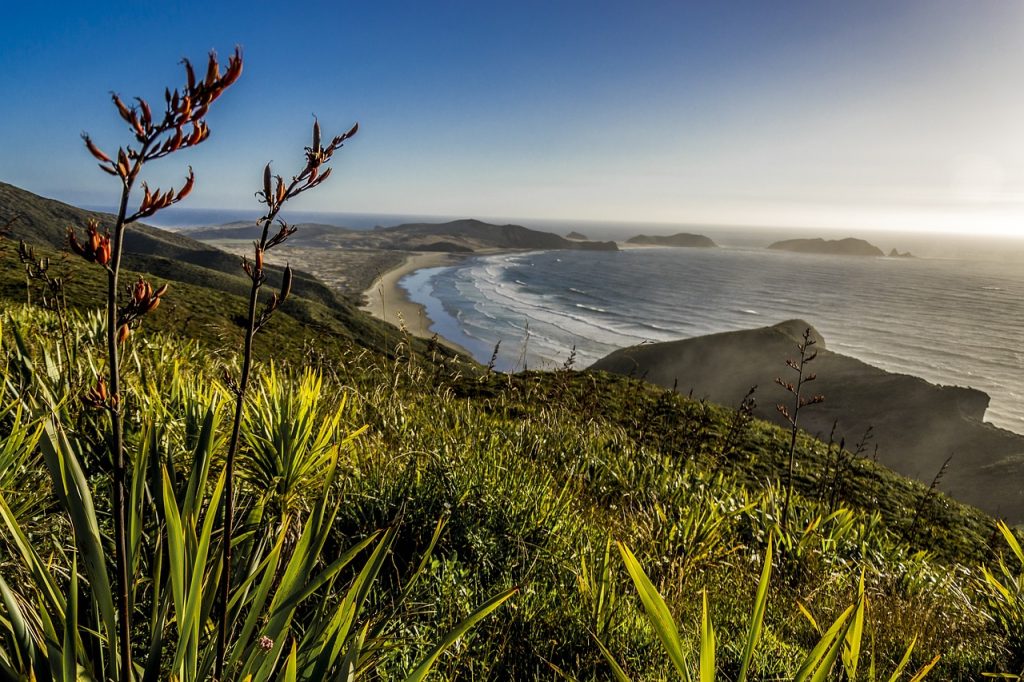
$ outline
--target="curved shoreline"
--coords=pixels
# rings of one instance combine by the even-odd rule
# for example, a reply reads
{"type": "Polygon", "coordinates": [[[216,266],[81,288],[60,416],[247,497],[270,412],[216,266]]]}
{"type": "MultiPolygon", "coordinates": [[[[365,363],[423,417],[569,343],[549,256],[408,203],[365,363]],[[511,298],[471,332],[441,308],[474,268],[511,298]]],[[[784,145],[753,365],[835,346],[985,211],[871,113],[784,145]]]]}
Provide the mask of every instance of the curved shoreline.
{"type": "MultiPolygon", "coordinates": [[[[409,254],[399,266],[378,275],[370,286],[362,293],[366,301],[360,308],[374,317],[397,327],[404,327],[411,334],[421,338],[428,339],[435,335],[430,328],[434,323],[427,315],[425,307],[410,300],[408,294],[399,284],[402,278],[411,273],[424,268],[445,267],[459,262],[466,257],[460,254],[428,252],[409,254]]],[[[437,338],[439,342],[452,349],[468,355],[472,355],[467,349],[438,334],[437,338]]]]}

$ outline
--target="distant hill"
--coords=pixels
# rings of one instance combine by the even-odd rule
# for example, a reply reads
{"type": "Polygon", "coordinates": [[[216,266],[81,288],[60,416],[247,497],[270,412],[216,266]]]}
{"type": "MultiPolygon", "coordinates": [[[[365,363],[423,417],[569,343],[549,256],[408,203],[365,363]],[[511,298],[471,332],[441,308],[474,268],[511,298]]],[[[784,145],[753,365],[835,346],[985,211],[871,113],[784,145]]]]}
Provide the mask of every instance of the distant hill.
{"type": "Polygon", "coordinates": [[[414,251],[433,252],[460,253],[472,253],[472,249],[463,245],[442,241],[437,241],[412,247],[414,251]]]}
{"type": "MultiPolygon", "coordinates": [[[[214,226],[184,229],[177,233],[193,239],[204,241],[226,239],[238,239],[253,240],[257,230],[254,222],[246,221],[235,221],[235,222],[214,226]]],[[[306,241],[318,239],[323,237],[350,234],[356,231],[344,227],[315,223],[297,223],[292,225],[300,229],[292,238],[298,241],[306,241]]]]}
{"type": "MultiPolygon", "coordinates": [[[[352,230],[336,226],[299,224],[300,231],[289,241],[289,245],[319,248],[346,248],[413,251],[442,251],[463,253],[492,249],[535,249],[618,250],[614,242],[598,242],[566,239],[555,234],[531,229],[518,225],[496,225],[473,219],[464,219],[442,223],[412,223],[386,227],[379,226],[371,230],[352,230]]],[[[227,225],[189,230],[186,234],[191,237],[216,243],[228,240],[252,239],[254,228],[250,223],[232,223],[227,225]]]]}
{"type": "MultiPolygon", "coordinates": [[[[960,500],[1017,522],[1024,522],[1024,481],[1019,474],[1024,463],[1024,437],[982,422],[990,397],[975,389],[933,385],[917,377],[891,373],[827,349],[819,333],[813,332],[818,341],[818,357],[811,366],[818,379],[808,386],[808,391],[825,395],[825,402],[800,412],[800,428],[827,439],[834,421],[838,423],[835,440],[844,437],[848,448],[861,439],[868,426],[873,427],[874,438],[868,445],[868,456],[877,442],[879,461],[898,472],[929,484],[949,456],[954,455],[941,482],[941,489],[960,500]]],[[[776,377],[791,378],[784,360],[795,357],[797,340],[809,324],[800,320],[791,320],[775,326],[662,343],[640,345],[618,350],[593,364],[591,368],[639,377],[668,388],[677,385],[679,390],[725,405],[737,405],[751,386],[758,385],[756,416],[778,423],[784,422],[774,406],[791,403],[791,396],[773,382],[776,377]]]]}
{"type": "Polygon", "coordinates": [[[572,231],[566,235],[566,238],[572,240],[589,241],[589,238],[585,235],[581,233],[576,231],[572,231]]]}
{"type": "Polygon", "coordinates": [[[879,248],[862,239],[848,238],[837,240],[825,240],[820,238],[812,239],[794,239],[779,241],[768,246],[769,249],[780,250],[801,253],[853,256],[884,256],[884,252],[879,248]]]}
{"type": "MultiPolygon", "coordinates": [[[[239,257],[194,239],[184,233],[177,233],[142,224],[134,224],[126,231],[123,264],[127,270],[151,274],[159,280],[171,282],[180,295],[169,297],[167,308],[176,306],[180,320],[202,319],[206,335],[219,336],[236,333],[235,317],[244,311],[244,297],[248,295],[250,283],[241,270],[239,257]],[[234,296],[239,298],[227,305],[234,296]]],[[[304,338],[314,338],[328,330],[339,339],[349,339],[359,345],[387,353],[393,344],[389,337],[391,327],[358,310],[355,304],[339,295],[312,275],[296,270],[292,287],[293,295],[281,310],[294,319],[277,327],[293,330],[279,338],[295,350],[300,349],[304,338]]],[[[22,239],[39,249],[40,255],[55,256],[66,251],[68,226],[84,227],[89,218],[99,219],[101,226],[112,226],[115,216],[82,209],[34,194],[6,183],[0,183],[0,224],[17,214],[11,233],[12,240],[22,239]]],[[[0,287],[0,296],[23,295],[23,277],[20,264],[14,265],[12,248],[3,254],[5,267],[13,268],[14,280],[0,287]]],[[[84,261],[70,259],[68,267],[80,280],[95,279],[98,268],[80,268],[84,261]]],[[[283,269],[267,265],[267,287],[279,288],[283,269]]],[[[71,305],[94,305],[97,299],[70,296],[71,305]]],[[[165,314],[161,320],[154,319],[153,326],[169,324],[170,316],[165,314]]],[[[245,239],[254,239],[255,227],[244,228],[245,239]]],[[[243,227],[229,228],[243,233],[243,227]]]]}
{"type": "Polygon", "coordinates": [[[439,239],[461,239],[468,245],[477,248],[525,249],[553,249],[618,250],[614,242],[573,241],[552,233],[535,230],[514,224],[496,225],[473,219],[464,219],[442,223],[413,223],[375,229],[375,233],[388,235],[409,241],[426,238],[439,239]]]}
{"type": "Polygon", "coordinates": [[[718,246],[714,241],[703,235],[684,233],[664,236],[660,235],[649,236],[641,234],[628,239],[626,243],[640,245],[653,245],[675,247],[690,247],[713,248],[718,246]]]}

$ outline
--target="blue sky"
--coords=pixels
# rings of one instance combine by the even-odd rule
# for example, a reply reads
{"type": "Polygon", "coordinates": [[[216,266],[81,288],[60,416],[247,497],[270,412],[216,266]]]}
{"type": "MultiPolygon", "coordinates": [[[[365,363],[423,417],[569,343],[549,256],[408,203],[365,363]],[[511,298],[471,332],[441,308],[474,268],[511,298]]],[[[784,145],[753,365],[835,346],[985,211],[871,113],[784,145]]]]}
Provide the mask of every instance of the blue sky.
{"type": "Polygon", "coordinates": [[[226,57],[236,43],[245,51],[245,73],[209,114],[213,135],[199,148],[153,164],[149,177],[157,184],[182,177],[188,164],[195,166],[198,187],[188,202],[195,207],[248,207],[267,159],[283,174],[298,169],[314,112],[329,134],[360,121],[361,132],[336,158],[334,178],[295,207],[307,210],[607,220],[988,231],[1011,233],[1024,229],[1024,3],[910,0],[903,2],[710,3],[494,2],[254,3],[20,3],[5,10],[5,42],[0,58],[0,179],[39,193],[82,204],[111,204],[117,190],[81,147],[79,133],[87,131],[108,150],[128,139],[108,100],[108,91],[160,100],[164,86],[181,82],[180,58],[201,62],[211,47],[226,57]]]}

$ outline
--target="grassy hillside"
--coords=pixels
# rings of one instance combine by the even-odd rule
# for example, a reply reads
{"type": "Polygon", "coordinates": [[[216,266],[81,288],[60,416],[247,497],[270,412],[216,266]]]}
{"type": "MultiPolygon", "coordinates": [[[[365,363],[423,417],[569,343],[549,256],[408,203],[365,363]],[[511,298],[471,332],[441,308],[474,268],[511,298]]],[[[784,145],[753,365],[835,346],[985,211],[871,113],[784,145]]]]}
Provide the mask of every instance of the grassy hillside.
{"type": "Polygon", "coordinates": [[[942,488],[958,499],[1018,523],[1024,520],[1024,487],[1018,474],[1024,467],[1024,437],[983,421],[990,397],[977,389],[936,385],[914,376],[890,372],[827,349],[826,341],[804,320],[792,320],[771,326],[620,349],[597,361],[593,368],[640,377],[667,388],[678,382],[680,389],[725,405],[738,403],[751,385],[759,385],[755,415],[785,425],[785,418],[776,411],[776,404],[792,404],[792,396],[772,379],[778,375],[792,380],[793,374],[782,362],[793,357],[804,330],[811,329],[817,354],[811,368],[817,378],[808,390],[813,394],[823,394],[825,401],[801,412],[800,427],[827,439],[829,432],[852,447],[870,429],[873,437],[868,446],[880,462],[904,475],[929,483],[942,470],[942,488]]]}
{"type": "MultiPolygon", "coordinates": [[[[124,265],[129,270],[121,279],[130,283],[138,273],[147,273],[160,282],[171,282],[173,293],[167,297],[168,312],[146,321],[156,330],[171,331],[220,347],[238,348],[242,336],[236,319],[243,314],[250,283],[241,270],[239,257],[181,235],[143,225],[133,226],[126,233],[124,265]]],[[[112,216],[83,210],[0,183],[0,225],[16,215],[7,243],[0,248],[0,294],[5,300],[26,301],[25,277],[17,252],[17,240],[22,239],[31,245],[38,259],[50,258],[51,275],[65,279],[68,305],[84,310],[99,306],[105,289],[105,274],[68,254],[66,228],[73,225],[81,229],[89,218],[98,218],[103,226],[111,223],[112,216]]],[[[257,339],[257,344],[278,349],[286,357],[298,358],[308,343],[326,344],[334,348],[352,345],[388,355],[397,341],[395,329],[359,312],[351,301],[340,296],[311,275],[296,272],[290,300],[284,306],[280,322],[257,339]]],[[[267,266],[267,285],[278,289],[283,271],[281,267],[267,266]]],[[[414,347],[423,351],[428,344],[414,339],[414,347]]]]}
{"type": "MultiPolygon", "coordinates": [[[[236,569],[253,580],[236,586],[235,671],[259,670],[263,678],[327,679],[353,666],[365,679],[404,679],[430,659],[433,679],[610,679],[612,658],[636,681],[675,678],[678,665],[696,674],[713,629],[719,679],[738,679],[760,580],[766,580],[764,629],[752,654],[748,679],[792,679],[832,624],[845,625],[824,678],[849,680],[856,665],[884,680],[902,666],[904,680],[933,664],[931,679],[977,679],[982,672],[1019,672],[1024,662],[1024,560],[990,518],[870,461],[807,437],[798,438],[794,504],[787,524],[781,522],[789,434],[740,410],[708,404],[628,377],[574,370],[504,376],[453,358],[336,302],[332,307],[314,298],[296,298],[257,340],[256,384],[246,403],[241,431],[236,569]],[[679,626],[678,661],[666,654],[615,540],[632,551],[679,626]],[[461,638],[449,637],[467,617],[475,619],[461,638]],[[477,622],[472,614],[484,606],[494,611],[477,622]],[[770,575],[761,571],[771,545],[770,575]]],[[[105,628],[97,562],[109,561],[111,526],[105,416],[92,395],[104,365],[100,270],[39,247],[65,279],[70,312],[66,348],[56,314],[25,302],[26,284],[12,243],[0,243],[0,672],[15,679],[31,665],[30,650],[92,670],[105,628]],[[90,526],[70,493],[96,499],[90,526]],[[68,593],[82,603],[70,620],[68,593]]],[[[232,395],[223,378],[239,370],[237,318],[244,306],[231,273],[151,255],[136,263],[174,280],[165,302],[125,344],[125,422],[134,502],[134,658],[157,678],[203,679],[215,648],[215,590],[220,569],[216,503],[231,424],[232,395]]]]}
{"type": "MultiPolygon", "coordinates": [[[[891,673],[912,642],[911,671],[941,655],[934,679],[974,679],[979,671],[1008,670],[1020,663],[1020,640],[997,619],[1001,611],[978,567],[1004,551],[989,518],[862,459],[852,459],[837,489],[830,475],[837,453],[807,438],[799,442],[798,494],[790,525],[778,527],[786,435],[774,426],[623,377],[574,372],[468,376],[412,354],[387,359],[350,348],[307,349],[302,366],[281,369],[274,349],[264,347],[244,437],[244,500],[265,500],[264,532],[273,533],[281,513],[304,519],[323,505],[316,468],[282,496],[276,474],[253,466],[261,448],[260,419],[274,419],[276,400],[299,392],[315,376],[321,384],[291,417],[315,429],[337,412],[336,437],[367,429],[339,452],[338,473],[328,498],[340,506],[317,563],[325,567],[351,545],[381,529],[394,528],[389,553],[357,622],[370,628],[373,656],[366,661],[368,675],[400,679],[438,638],[489,596],[516,586],[520,592],[438,661],[437,679],[557,679],[607,679],[611,673],[596,641],[608,648],[635,679],[664,679],[671,669],[615,550],[607,553],[609,539],[623,540],[635,552],[680,623],[687,653],[696,667],[701,596],[706,593],[719,642],[718,667],[724,679],[734,679],[768,537],[777,541],[765,627],[754,661],[754,679],[789,678],[819,636],[801,609],[827,625],[855,600],[862,572],[869,601],[865,637],[880,672],[891,673]],[[278,379],[271,381],[269,362],[278,364],[278,379]]],[[[129,342],[130,452],[156,446],[180,473],[188,474],[199,416],[214,409],[213,468],[218,469],[229,426],[227,393],[220,370],[236,362],[231,348],[151,330],[129,342]]],[[[84,453],[99,452],[97,418],[81,400],[102,355],[94,317],[77,321],[72,366],[62,361],[54,315],[7,303],[3,315],[4,404],[46,387],[63,406],[58,415],[84,453]]],[[[70,560],[67,524],[34,448],[8,471],[3,488],[14,492],[29,537],[70,560]]],[[[32,584],[5,529],[0,575],[28,599],[32,584]]],[[[348,572],[317,594],[317,604],[338,604],[356,573],[348,572]]],[[[99,499],[103,499],[104,464],[89,454],[84,461],[99,499]]],[[[29,410],[21,419],[30,432],[49,413],[29,410]]],[[[298,629],[319,611],[311,605],[296,615],[298,629]]],[[[13,429],[0,450],[12,456],[13,429]]]]}

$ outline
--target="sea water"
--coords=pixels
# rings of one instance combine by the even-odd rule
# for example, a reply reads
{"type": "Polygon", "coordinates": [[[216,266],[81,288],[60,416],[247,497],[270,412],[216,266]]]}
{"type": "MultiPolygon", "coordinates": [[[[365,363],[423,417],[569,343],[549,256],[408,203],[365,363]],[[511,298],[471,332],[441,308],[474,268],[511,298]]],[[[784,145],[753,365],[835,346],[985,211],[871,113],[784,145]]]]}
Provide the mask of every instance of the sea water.
{"type": "Polygon", "coordinates": [[[415,302],[425,305],[435,331],[468,349],[478,361],[487,362],[500,341],[497,367],[502,370],[554,368],[563,364],[575,347],[575,367],[580,368],[621,347],[770,325],[792,318],[803,318],[822,333],[829,349],[894,372],[916,375],[937,384],[968,386],[985,391],[992,399],[986,419],[999,426],[1024,434],[1024,268],[1017,264],[969,260],[912,258],[862,258],[789,253],[758,248],[632,248],[615,252],[551,251],[474,257],[452,267],[419,270],[400,282],[415,302]]]}

